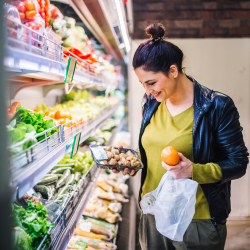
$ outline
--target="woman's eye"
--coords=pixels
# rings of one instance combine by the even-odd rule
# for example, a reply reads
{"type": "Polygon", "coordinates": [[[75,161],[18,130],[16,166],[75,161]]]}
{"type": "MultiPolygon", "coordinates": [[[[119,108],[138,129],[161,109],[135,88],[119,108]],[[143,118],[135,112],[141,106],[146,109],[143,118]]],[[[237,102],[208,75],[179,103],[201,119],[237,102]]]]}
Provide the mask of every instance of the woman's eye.
{"type": "Polygon", "coordinates": [[[154,81],[153,83],[149,83],[150,86],[154,85],[155,83],[154,81]]]}

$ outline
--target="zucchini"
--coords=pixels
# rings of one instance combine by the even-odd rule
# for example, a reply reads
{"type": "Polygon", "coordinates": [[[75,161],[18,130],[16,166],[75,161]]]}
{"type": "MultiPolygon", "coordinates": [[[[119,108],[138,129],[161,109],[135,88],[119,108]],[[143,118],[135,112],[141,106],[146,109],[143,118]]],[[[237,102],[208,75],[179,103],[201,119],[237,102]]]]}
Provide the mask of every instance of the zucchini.
{"type": "Polygon", "coordinates": [[[43,179],[39,181],[37,185],[49,185],[57,181],[58,180],[58,176],[55,174],[49,174],[45,175],[43,179]]]}
{"type": "Polygon", "coordinates": [[[73,171],[71,167],[60,167],[62,168],[58,168],[52,171],[51,174],[62,174],[67,170],[73,171]]]}
{"type": "Polygon", "coordinates": [[[51,186],[46,186],[49,188],[48,199],[49,200],[51,200],[53,198],[55,191],[55,186],[53,185],[49,185],[51,186]]]}
{"type": "Polygon", "coordinates": [[[75,182],[78,183],[78,181],[79,181],[81,177],[81,173],[77,172],[75,174],[75,182]]]}
{"type": "Polygon", "coordinates": [[[59,188],[66,184],[67,181],[70,176],[71,171],[68,169],[64,171],[63,175],[60,179],[56,184],[56,188],[58,189],[59,188]]]}
{"type": "Polygon", "coordinates": [[[65,186],[60,189],[59,190],[56,196],[54,197],[57,199],[63,198],[63,197],[67,191],[68,191],[71,186],[67,185],[69,186],[65,186]]]}
{"type": "Polygon", "coordinates": [[[84,181],[84,178],[81,178],[78,183],[77,186],[77,187],[79,191],[82,186],[84,181]]]}
{"type": "Polygon", "coordinates": [[[47,197],[48,197],[49,192],[50,192],[48,187],[44,185],[36,185],[34,188],[35,191],[38,192],[39,192],[43,195],[47,197]]]}
{"type": "Polygon", "coordinates": [[[65,183],[66,186],[71,185],[73,185],[74,184],[75,176],[74,174],[71,174],[67,180],[66,185],[65,183]]]}
{"type": "Polygon", "coordinates": [[[67,164],[57,164],[53,169],[53,170],[63,167],[71,167],[72,168],[76,165],[73,163],[69,163],[67,164]]]}

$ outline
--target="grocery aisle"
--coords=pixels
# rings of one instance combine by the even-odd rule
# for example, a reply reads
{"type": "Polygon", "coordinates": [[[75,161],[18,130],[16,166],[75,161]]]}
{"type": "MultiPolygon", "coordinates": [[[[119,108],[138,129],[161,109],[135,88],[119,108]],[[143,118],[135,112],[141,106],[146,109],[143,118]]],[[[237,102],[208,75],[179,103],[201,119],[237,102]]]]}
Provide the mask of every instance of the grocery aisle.
{"type": "MultiPolygon", "coordinates": [[[[53,249],[118,249],[120,231],[123,230],[122,217],[130,224],[133,219],[124,212],[129,208],[133,212],[135,205],[129,185],[129,177],[112,173],[112,166],[120,161],[120,168],[131,162],[126,158],[133,158],[135,168],[141,165],[138,155],[134,155],[130,150],[118,149],[119,144],[130,149],[130,135],[128,131],[127,110],[127,56],[130,50],[129,33],[126,22],[127,12],[121,1],[102,3],[96,1],[95,8],[88,3],[84,7],[77,1],[24,0],[26,1],[10,1],[4,4],[4,70],[7,76],[7,89],[1,88],[6,97],[7,119],[4,123],[4,135],[8,140],[8,146],[3,144],[4,152],[8,151],[10,166],[2,162],[10,173],[10,185],[11,193],[5,192],[8,197],[5,203],[12,206],[11,212],[5,208],[6,218],[11,214],[12,222],[5,223],[11,227],[14,249],[32,249],[36,250],[53,249]],[[98,161],[95,157],[95,149],[107,150],[106,155],[111,155],[109,161],[98,161]],[[119,22],[110,19],[112,14],[119,22]]],[[[5,180],[9,180],[3,170],[5,180]]],[[[128,233],[132,243],[134,238],[128,233]]],[[[8,245],[5,249],[11,249],[8,245]]]]}

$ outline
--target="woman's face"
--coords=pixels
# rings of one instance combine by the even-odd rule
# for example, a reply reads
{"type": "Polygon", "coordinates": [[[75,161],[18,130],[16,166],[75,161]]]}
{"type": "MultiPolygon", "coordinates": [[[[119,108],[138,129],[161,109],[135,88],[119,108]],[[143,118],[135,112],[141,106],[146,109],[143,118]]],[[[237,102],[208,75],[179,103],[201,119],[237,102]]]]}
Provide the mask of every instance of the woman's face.
{"type": "Polygon", "coordinates": [[[177,84],[176,82],[176,78],[178,75],[178,71],[175,65],[170,66],[170,72],[168,76],[161,72],[157,72],[157,73],[150,71],[145,71],[142,67],[135,69],[135,72],[139,80],[143,85],[146,91],[147,96],[148,95],[152,94],[156,99],[159,103],[165,101],[175,92],[177,84]]]}

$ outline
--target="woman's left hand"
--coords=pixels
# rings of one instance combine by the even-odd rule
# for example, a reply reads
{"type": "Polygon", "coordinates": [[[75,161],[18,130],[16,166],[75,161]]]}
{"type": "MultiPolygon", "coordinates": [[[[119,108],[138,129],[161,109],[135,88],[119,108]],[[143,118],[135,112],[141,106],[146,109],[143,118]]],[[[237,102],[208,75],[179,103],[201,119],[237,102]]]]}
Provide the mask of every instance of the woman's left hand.
{"type": "Polygon", "coordinates": [[[175,180],[176,179],[183,179],[192,178],[193,166],[191,161],[185,157],[182,153],[178,153],[180,158],[180,160],[178,164],[173,166],[167,165],[166,163],[162,162],[162,166],[166,169],[171,172],[175,180]]]}

